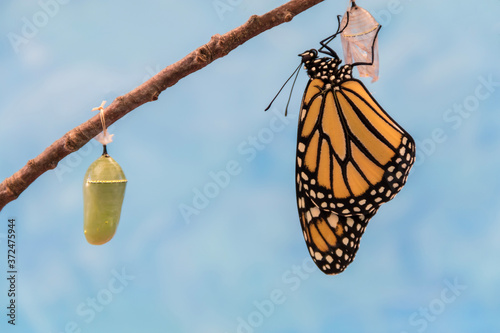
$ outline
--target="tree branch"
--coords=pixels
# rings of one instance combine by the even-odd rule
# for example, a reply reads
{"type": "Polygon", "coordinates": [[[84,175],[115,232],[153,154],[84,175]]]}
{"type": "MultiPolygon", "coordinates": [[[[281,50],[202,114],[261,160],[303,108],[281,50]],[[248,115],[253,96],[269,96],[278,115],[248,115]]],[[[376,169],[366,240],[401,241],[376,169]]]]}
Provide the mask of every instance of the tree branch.
{"type": "MultiPolygon", "coordinates": [[[[105,122],[109,126],[132,110],[147,102],[157,100],[160,93],[186,76],[206,66],[215,60],[224,56],[250,39],[265,31],[283,23],[291,21],[294,16],[324,0],[293,0],[261,16],[254,15],[244,24],[222,35],[217,34],[213,36],[209,42],[193,51],[177,62],[166,67],[150,79],[125,95],[118,97],[104,110],[105,122]]],[[[84,123],[71,130],[44,150],[40,155],[28,161],[26,165],[10,177],[5,179],[0,185],[0,211],[8,203],[18,198],[21,193],[34,181],[41,175],[47,171],[55,168],[64,157],[78,150],[102,131],[100,116],[96,115],[84,123]]]]}

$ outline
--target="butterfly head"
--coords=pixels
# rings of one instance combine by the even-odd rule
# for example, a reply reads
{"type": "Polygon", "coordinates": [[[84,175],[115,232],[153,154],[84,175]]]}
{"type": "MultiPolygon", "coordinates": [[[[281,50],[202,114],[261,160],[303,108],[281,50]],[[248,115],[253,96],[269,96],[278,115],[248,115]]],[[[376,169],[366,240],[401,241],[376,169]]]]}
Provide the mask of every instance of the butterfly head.
{"type": "Polygon", "coordinates": [[[301,54],[298,55],[302,57],[302,63],[307,64],[311,62],[317,58],[318,54],[317,50],[313,49],[306,51],[301,54]]]}
{"type": "Polygon", "coordinates": [[[327,80],[332,74],[336,74],[339,66],[342,61],[339,58],[336,54],[331,57],[318,58],[318,50],[312,49],[298,55],[302,57],[302,62],[310,77],[313,78],[321,78],[327,80]]]}

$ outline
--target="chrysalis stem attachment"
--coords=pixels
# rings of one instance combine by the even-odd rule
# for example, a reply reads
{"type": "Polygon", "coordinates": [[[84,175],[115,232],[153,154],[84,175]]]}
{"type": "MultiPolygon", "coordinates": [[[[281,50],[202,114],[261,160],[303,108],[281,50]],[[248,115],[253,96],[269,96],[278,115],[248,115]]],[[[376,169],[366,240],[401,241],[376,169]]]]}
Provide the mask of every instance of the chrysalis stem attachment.
{"type": "Polygon", "coordinates": [[[104,106],[106,102],[107,101],[102,101],[101,105],[98,107],[92,109],[92,111],[100,111],[100,117],[103,129],[103,132],[96,136],[95,139],[100,142],[104,146],[112,142],[112,138],[114,134],[109,134],[105,123],[104,110],[104,106]]]}
{"type": "Polygon", "coordinates": [[[107,133],[107,129],[105,123],[104,112],[104,106],[106,103],[106,101],[102,101],[101,105],[98,107],[92,109],[92,111],[100,111],[100,116],[103,129],[104,135],[108,134],[107,133]]]}
{"type": "Polygon", "coordinates": [[[106,145],[103,145],[103,151],[102,155],[108,155],[107,149],[106,145]]]}

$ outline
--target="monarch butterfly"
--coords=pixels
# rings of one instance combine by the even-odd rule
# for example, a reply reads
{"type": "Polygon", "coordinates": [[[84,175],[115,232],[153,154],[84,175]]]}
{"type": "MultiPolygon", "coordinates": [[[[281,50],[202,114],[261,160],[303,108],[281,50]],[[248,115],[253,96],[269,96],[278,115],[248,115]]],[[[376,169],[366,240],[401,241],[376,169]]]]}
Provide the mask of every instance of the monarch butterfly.
{"type": "MultiPolygon", "coordinates": [[[[342,272],[354,259],[367,224],[382,204],[392,199],[403,187],[415,158],[415,143],[411,136],[386,113],[369,92],[362,82],[352,77],[352,71],[355,66],[369,66],[373,64],[373,48],[380,26],[378,26],[371,48],[371,62],[357,62],[340,66],[341,61],[336,52],[327,45],[343,30],[338,16],[339,25],[336,33],[320,42],[321,46],[319,50],[312,49],[299,55],[310,78],[303,95],[299,117],[296,160],[296,193],[299,218],[308,250],[314,262],[325,274],[337,274],[342,272]],[[319,59],[318,51],[328,56],[319,59]]],[[[345,28],[349,23],[348,13],[345,28]]]]}
{"type": "Polygon", "coordinates": [[[84,233],[87,240],[90,244],[97,245],[103,244],[111,240],[115,233],[120,219],[121,211],[127,180],[119,164],[108,154],[104,145],[103,154],[89,166],[84,178],[83,188],[84,208],[84,233]]]}

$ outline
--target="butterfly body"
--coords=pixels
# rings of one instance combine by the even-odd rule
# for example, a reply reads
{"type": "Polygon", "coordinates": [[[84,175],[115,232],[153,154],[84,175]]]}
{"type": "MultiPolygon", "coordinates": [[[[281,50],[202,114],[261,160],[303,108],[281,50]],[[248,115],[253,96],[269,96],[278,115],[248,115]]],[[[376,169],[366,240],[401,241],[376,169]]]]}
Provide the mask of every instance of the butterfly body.
{"type": "Polygon", "coordinates": [[[415,145],[411,136],[388,115],[370,94],[362,82],[352,77],[352,65],[339,66],[342,61],[333,53],[328,53],[331,57],[318,58],[317,50],[309,50],[300,55],[310,78],[304,93],[299,118],[296,166],[296,186],[298,209],[305,240],[312,258],[323,272],[330,274],[337,274],[343,271],[353,260],[359,246],[359,242],[368,222],[382,204],[392,199],[402,189],[415,158],[415,145]]]}

